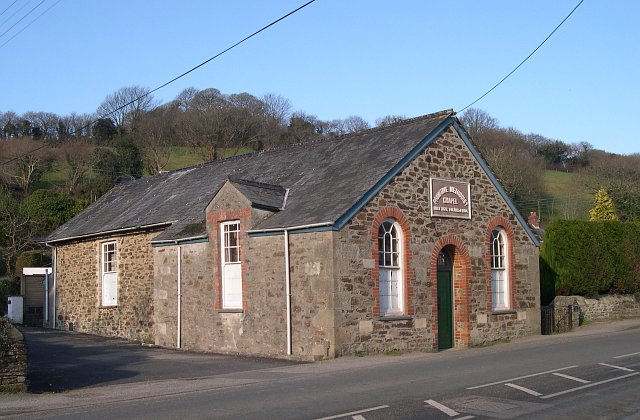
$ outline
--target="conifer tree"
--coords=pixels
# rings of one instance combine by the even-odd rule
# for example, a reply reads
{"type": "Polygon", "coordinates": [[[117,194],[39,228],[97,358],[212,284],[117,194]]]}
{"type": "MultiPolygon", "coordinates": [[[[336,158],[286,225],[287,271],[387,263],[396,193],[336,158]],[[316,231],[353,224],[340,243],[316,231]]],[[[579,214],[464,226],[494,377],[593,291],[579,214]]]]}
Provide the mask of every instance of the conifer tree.
{"type": "Polygon", "coordinates": [[[610,220],[618,220],[614,204],[612,200],[609,196],[605,189],[601,187],[595,195],[594,206],[589,212],[589,221],[610,220]]]}

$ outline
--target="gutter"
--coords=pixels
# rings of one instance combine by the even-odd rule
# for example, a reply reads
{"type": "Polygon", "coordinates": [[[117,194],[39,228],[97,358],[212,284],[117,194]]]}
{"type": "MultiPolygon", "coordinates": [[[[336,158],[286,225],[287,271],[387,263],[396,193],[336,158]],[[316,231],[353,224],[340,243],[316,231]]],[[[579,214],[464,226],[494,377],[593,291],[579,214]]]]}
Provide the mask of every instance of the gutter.
{"type": "Polygon", "coordinates": [[[151,244],[171,244],[178,245],[179,243],[197,240],[201,240],[208,239],[208,237],[205,233],[205,235],[194,236],[172,240],[152,240],[148,242],[151,244]]]}
{"type": "Polygon", "coordinates": [[[116,233],[123,233],[146,229],[171,225],[177,221],[171,221],[169,222],[165,222],[145,225],[141,225],[132,227],[116,229],[110,230],[81,235],[67,237],[48,241],[44,241],[45,245],[52,246],[48,244],[51,244],[78,239],[82,239],[113,234],[116,233]]]}
{"type": "Polygon", "coordinates": [[[332,226],[335,223],[331,222],[323,222],[311,224],[301,225],[290,227],[269,228],[263,229],[256,229],[247,231],[247,234],[263,233],[290,232],[295,230],[299,230],[312,228],[332,226]]]}

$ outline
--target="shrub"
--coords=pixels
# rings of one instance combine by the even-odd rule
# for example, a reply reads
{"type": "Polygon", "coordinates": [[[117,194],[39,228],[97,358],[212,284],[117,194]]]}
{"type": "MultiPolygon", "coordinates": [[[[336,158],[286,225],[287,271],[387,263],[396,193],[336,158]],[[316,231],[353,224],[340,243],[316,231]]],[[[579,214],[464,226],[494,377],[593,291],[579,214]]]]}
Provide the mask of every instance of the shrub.
{"type": "Polygon", "coordinates": [[[611,221],[597,221],[591,222],[556,220],[548,226],[540,252],[541,292],[542,303],[547,304],[557,295],[571,295],[594,296],[600,294],[617,293],[632,294],[640,290],[640,224],[611,221]]]}

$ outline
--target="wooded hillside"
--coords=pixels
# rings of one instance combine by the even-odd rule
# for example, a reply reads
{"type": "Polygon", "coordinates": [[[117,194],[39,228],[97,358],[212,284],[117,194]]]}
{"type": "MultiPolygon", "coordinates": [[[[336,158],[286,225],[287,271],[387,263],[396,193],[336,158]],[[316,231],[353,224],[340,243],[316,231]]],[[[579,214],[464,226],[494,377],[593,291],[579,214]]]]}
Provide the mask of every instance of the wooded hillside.
{"type": "MultiPolygon", "coordinates": [[[[94,114],[57,115],[49,112],[30,112],[20,115],[10,112],[0,112],[0,255],[0,273],[12,272],[17,256],[25,250],[37,247],[34,238],[45,235],[117,183],[208,161],[285,145],[338,136],[369,128],[369,123],[361,117],[353,116],[338,120],[323,121],[312,115],[293,110],[287,98],[274,94],[257,97],[248,93],[225,94],[214,88],[199,90],[188,87],[169,103],[158,105],[146,89],[136,86],[123,88],[106,97],[94,114]]],[[[621,220],[640,220],[640,155],[621,156],[594,149],[588,142],[570,144],[536,134],[524,134],[513,128],[502,128],[496,119],[479,109],[469,109],[459,117],[486,161],[501,181],[509,195],[525,216],[531,211],[539,211],[544,221],[554,218],[585,219],[597,189],[605,188],[612,199],[621,220]]],[[[404,118],[395,114],[377,119],[376,126],[392,124],[404,118]]]]}

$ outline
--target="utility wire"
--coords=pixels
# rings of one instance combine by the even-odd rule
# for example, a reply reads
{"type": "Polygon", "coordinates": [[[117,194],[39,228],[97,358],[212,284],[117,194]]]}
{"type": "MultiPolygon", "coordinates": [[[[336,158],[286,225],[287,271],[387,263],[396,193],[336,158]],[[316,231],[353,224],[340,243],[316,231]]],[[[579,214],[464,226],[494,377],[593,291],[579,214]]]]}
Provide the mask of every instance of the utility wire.
{"type": "Polygon", "coordinates": [[[569,18],[575,11],[583,2],[585,0],[581,0],[572,10],[556,27],[530,54],[523,60],[510,72],[505,76],[497,83],[486,92],[474,101],[457,112],[457,113],[461,113],[481,100],[495,89],[500,85],[515,72],[537,52],[554,34],[569,18]]]}
{"type": "Polygon", "coordinates": [[[12,3],[6,8],[1,12],[0,11],[0,16],[1,16],[17,2],[19,0],[14,0],[13,3],[12,3]]]}
{"type": "Polygon", "coordinates": [[[41,17],[58,4],[63,0],[60,0],[56,1],[56,2],[41,13],[35,18],[17,32],[10,38],[0,45],[0,49],[3,47],[16,37],[26,29],[34,23],[41,17]]]}
{"type": "Polygon", "coordinates": [[[41,1],[21,18],[1,34],[0,33],[0,37],[4,36],[6,34],[23,20],[27,17],[34,11],[43,4],[45,0],[41,0],[41,1]]]}
{"type": "MultiPolygon", "coordinates": [[[[266,25],[227,48],[181,74],[153,89],[106,114],[99,118],[108,118],[120,110],[136,102],[178,80],[217,58],[238,46],[271,27],[315,2],[317,0],[311,0],[266,25]]],[[[70,133],[70,135],[74,135],[78,131],[84,130],[92,125],[97,119],[94,120],[77,130],[70,133]]],[[[36,148],[35,148],[27,153],[32,153],[48,146],[48,144],[44,144],[36,148]]],[[[5,165],[18,159],[20,157],[15,157],[0,163],[0,164],[5,165]]]]}
{"type": "Polygon", "coordinates": [[[31,0],[25,3],[20,7],[1,23],[0,22],[0,27],[1,27],[17,14],[28,5],[31,1],[31,0]]]}

